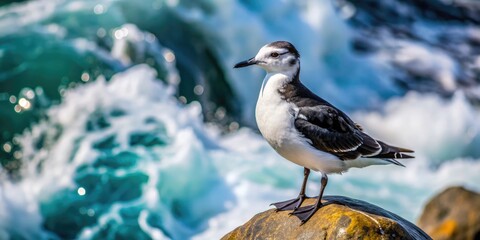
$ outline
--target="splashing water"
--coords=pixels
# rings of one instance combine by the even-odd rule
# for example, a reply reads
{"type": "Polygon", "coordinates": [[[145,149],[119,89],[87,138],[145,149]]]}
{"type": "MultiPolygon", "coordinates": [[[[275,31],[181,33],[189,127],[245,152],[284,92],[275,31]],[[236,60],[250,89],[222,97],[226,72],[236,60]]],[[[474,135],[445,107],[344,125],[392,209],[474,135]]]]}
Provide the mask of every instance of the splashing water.
{"type": "MultiPolygon", "coordinates": [[[[390,82],[381,68],[381,53],[376,59],[362,58],[351,52],[349,43],[351,32],[327,1],[195,1],[136,1],[58,1],[28,2],[0,9],[1,39],[7,47],[0,51],[1,64],[0,84],[36,77],[44,86],[9,89],[6,106],[13,112],[18,104],[24,117],[35,107],[42,106],[47,115],[11,140],[19,145],[19,150],[2,147],[17,153],[20,164],[18,180],[11,180],[0,167],[0,239],[217,239],[275,202],[297,196],[303,170],[278,156],[258,134],[246,127],[222,136],[220,126],[202,122],[210,113],[223,119],[226,110],[236,109],[225,104],[221,112],[204,99],[210,91],[210,102],[219,103],[227,99],[235,99],[230,105],[240,105],[239,118],[253,126],[253,109],[264,72],[253,69],[232,72],[234,63],[252,56],[263,44],[280,39],[292,41],[302,53],[302,79],[315,92],[352,113],[353,118],[374,136],[403,147],[415,149],[417,158],[404,162],[408,167],[380,166],[351,170],[343,175],[332,175],[325,194],[338,194],[361,199],[381,206],[414,222],[428,197],[449,185],[462,185],[480,191],[479,109],[471,104],[460,90],[447,100],[435,94],[408,93],[404,96],[399,88],[390,82]],[[56,63],[41,65],[47,59],[61,59],[56,63]],[[186,29],[181,38],[174,33],[179,29],[186,29]],[[59,90],[58,102],[51,93],[59,90]],[[76,58],[77,64],[62,64],[76,58]],[[82,83],[70,86],[70,80],[82,83]],[[61,80],[60,75],[68,76],[69,80],[61,80]],[[377,111],[367,110],[380,105],[377,111]],[[10,49],[29,49],[15,52],[10,49]]],[[[445,66],[443,76],[456,76],[458,70],[446,54],[430,54],[426,51],[408,51],[420,47],[409,45],[397,54],[399,63],[419,68],[413,70],[430,73],[434,66],[411,65],[411,59],[421,57],[422,63],[441,55],[434,64],[445,66]]],[[[314,175],[308,186],[309,195],[317,195],[319,178],[314,175]]]]}

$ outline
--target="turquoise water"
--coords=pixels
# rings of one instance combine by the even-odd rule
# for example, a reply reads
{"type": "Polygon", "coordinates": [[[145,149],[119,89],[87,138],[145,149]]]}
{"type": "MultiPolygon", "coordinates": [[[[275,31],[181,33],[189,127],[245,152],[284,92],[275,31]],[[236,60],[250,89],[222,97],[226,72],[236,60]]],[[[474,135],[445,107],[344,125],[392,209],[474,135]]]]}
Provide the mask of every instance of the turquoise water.
{"type": "MultiPolygon", "coordinates": [[[[54,104],[58,104],[62,93],[67,89],[95,79],[100,75],[108,79],[116,72],[123,71],[133,64],[146,63],[156,69],[160,79],[178,84],[178,95],[189,101],[198,100],[209,103],[204,105],[206,119],[213,119],[215,110],[220,107],[233,116],[238,115],[238,102],[228,99],[234,95],[225,78],[224,74],[203,35],[195,26],[191,26],[178,16],[172,9],[160,2],[140,1],[135,4],[129,1],[84,2],[80,1],[55,1],[51,2],[30,2],[23,4],[12,4],[3,8],[1,41],[0,84],[1,93],[0,100],[2,115],[1,122],[2,142],[10,140],[14,134],[19,133],[42,115],[42,111],[54,104]],[[176,52],[171,61],[175,61],[175,70],[167,70],[169,62],[164,58],[163,45],[176,52]],[[28,108],[18,107],[21,97],[29,100],[28,108]],[[195,94],[194,87],[200,84],[204,89],[201,94],[195,94]],[[196,39],[195,44],[190,44],[186,39],[196,39]],[[133,37],[139,27],[146,33],[139,32],[133,37]],[[214,79],[215,84],[211,84],[207,79],[214,79]],[[134,21],[135,25],[122,25],[134,21]],[[169,74],[179,75],[166,77],[169,74]],[[26,97],[27,92],[31,98],[26,97]],[[128,30],[132,31],[128,36],[128,30]]],[[[16,157],[1,150],[2,159],[16,157]]]]}
{"type": "MultiPolygon", "coordinates": [[[[217,239],[259,212],[268,208],[269,203],[294,197],[301,182],[302,168],[285,161],[273,151],[257,132],[253,118],[255,101],[264,74],[260,69],[233,70],[234,63],[252,57],[263,44],[279,39],[291,40],[302,53],[302,79],[313,90],[352,115],[369,133],[388,142],[415,149],[417,158],[404,163],[408,167],[382,166],[351,170],[345,174],[331,176],[326,194],[340,194],[374,203],[412,221],[416,219],[427,199],[447,186],[460,184],[479,191],[480,126],[478,109],[462,89],[454,90],[451,97],[411,90],[395,81],[397,71],[387,64],[386,55],[396,53],[397,65],[412,59],[421,63],[441,59],[425,45],[423,51],[411,51],[413,45],[404,44],[400,51],[372,56],[358,55],[350,46],[355,30],[348,26],[329,1],[261,1],[135,1],[117,0],[87,1],[58,0],[54,1],[26,1],[3,5],[0,9],[0,160],[0,239],[217,239]]],[[[435,62],[450,76],[457,70],[442,66],[450,64],[449,56],[440,55],[448,60],[435,62]]],[[[319,185],[318,176],[314,176],[307,189],[311,195],[316,194],[319,185]]]]}

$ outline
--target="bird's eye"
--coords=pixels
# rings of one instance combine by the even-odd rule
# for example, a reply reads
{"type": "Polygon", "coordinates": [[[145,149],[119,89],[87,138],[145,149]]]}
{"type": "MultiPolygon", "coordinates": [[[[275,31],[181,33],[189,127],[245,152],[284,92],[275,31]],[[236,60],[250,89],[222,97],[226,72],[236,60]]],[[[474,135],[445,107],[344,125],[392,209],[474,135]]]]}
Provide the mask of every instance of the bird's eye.
{"type": "Polygon", "coordinates": [[[280,55],[278,53],[274,52],[270,54],[272,58],[273,57],[276,58],[280,55]]]}

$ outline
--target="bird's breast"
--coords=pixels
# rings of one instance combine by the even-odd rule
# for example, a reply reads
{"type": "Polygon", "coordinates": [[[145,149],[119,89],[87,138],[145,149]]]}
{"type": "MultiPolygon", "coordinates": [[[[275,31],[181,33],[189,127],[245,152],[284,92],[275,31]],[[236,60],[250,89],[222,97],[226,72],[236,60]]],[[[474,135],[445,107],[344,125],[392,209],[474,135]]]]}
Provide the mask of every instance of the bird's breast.
{"type": "Polygon", "coordinates": [[[291,136],[294,132],[294,110],[292,105],[283,99],[279,92],[274,89],[265,86],[262,90],[259,96],[256,107],[256,122],[261,133],[267,141],[274,149],[278,151],[287,144],[287,141],[293,136],[291,136]]]}

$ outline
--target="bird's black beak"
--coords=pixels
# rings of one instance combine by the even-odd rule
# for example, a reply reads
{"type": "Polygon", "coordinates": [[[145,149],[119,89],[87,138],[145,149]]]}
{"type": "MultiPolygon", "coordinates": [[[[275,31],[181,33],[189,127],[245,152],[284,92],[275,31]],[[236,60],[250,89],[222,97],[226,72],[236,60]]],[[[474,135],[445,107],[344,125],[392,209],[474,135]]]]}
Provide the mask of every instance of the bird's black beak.
{"type": "Polygon", "coordinates": [[[257,60],[256,62],[255,57],[253,57],[248,60],[240,62],[236,64],[235,64],[234,68],[239,68],[246,67],[252,65],[257,64],[257,60]]]}

